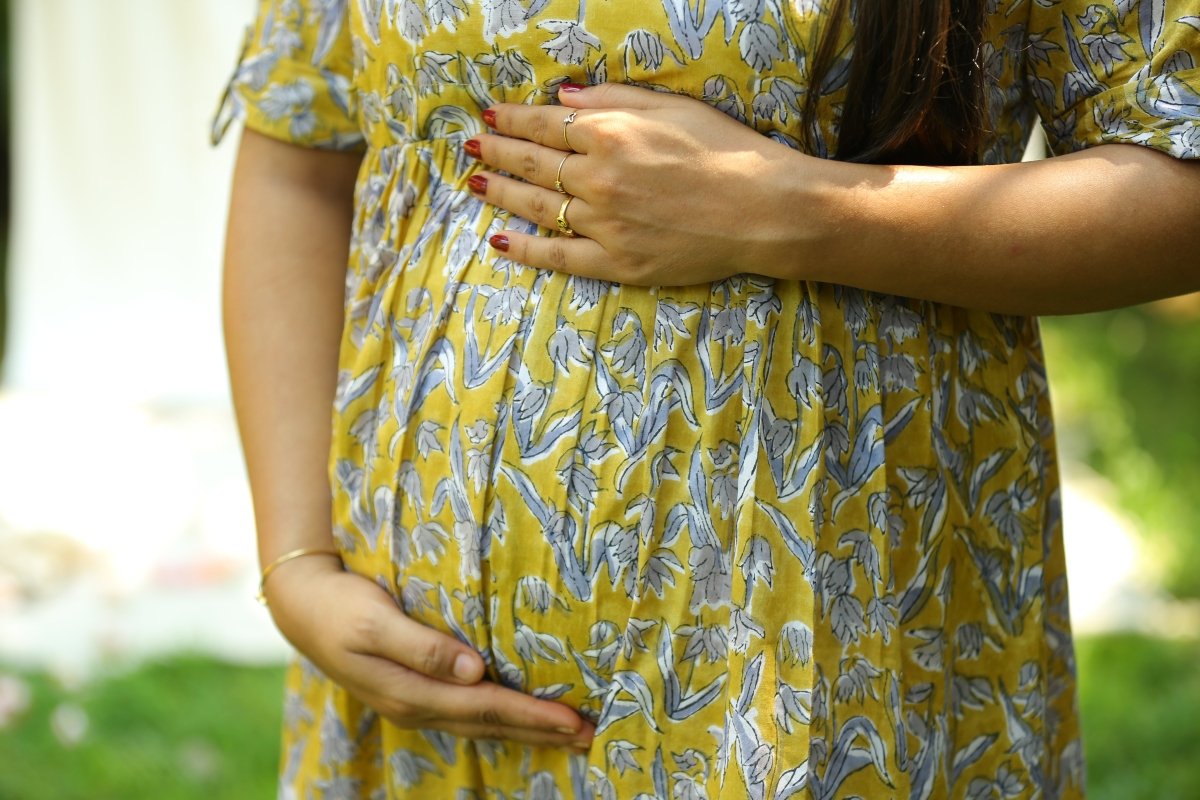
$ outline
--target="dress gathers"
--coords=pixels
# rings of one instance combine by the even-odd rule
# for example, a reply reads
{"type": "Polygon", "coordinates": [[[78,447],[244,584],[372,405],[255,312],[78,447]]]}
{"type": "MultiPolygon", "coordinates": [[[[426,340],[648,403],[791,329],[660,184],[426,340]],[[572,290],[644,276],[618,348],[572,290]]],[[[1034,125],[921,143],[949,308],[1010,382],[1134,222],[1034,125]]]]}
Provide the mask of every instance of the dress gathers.
{"type": "MultiPolygon", "coordinates": [[[[829,21],[826,3],[809,0],[258,0],[258,16],[213,128],[217,139],[235,117],[254,130],[298,145],[360,151],[330,468],[334,533],[347,567],[388,589],[411,617],[477,647],[493,681],[574,707],[598,726],[589,754],[395,728],[298,656],[288,669],[280,798],[600,799],[1083,798],[1084,788],[1052,422],[1036,321],[811,282],[788,282],[747,274],[700,286],[639,288],[519,266],[485,244],[493,232],[534,228],[472,196],[466,182],[478,165],[461,148],[494,102],[551,103],[558,83],[626,82],[696,96],[786,146],[801,147],[808,60],[829,21]]],[[[991,125],[981,162],[1015,162],[1039,114],[1056,152],[1125,141],[1184,158],[1200,158],[1200,7],[1185,0],[991,0],[985,47],[991,125]]],[[[849,48],[822,87],[815,155],[834,152],[849,48]]]]}

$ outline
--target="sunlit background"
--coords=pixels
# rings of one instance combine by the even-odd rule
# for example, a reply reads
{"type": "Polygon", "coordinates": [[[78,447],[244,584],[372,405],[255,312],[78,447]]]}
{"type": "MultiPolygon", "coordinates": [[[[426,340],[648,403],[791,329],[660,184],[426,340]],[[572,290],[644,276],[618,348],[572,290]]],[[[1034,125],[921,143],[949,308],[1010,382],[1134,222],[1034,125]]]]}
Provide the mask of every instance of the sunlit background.
{"type": "MultiPolygon", "coordinates": [[[[8,257],[0,273],[2,376],[0,383],[0,800],[95,798],[263,798],[273,796],[284,645],[253,598],[257,578],[250,507],[227,396],[220,337],[218,299],[223,220],[234,146],[209,147],[209,123],[253,12],[253,0],[0,0],[4,154],[10,188],[0,230],[8,257]]],[[[1200,799],[1200,375],[1200,295],[1144,307],[1044,322],[1066,482],[1067,543],[1092,798],[1200,799]]]]}

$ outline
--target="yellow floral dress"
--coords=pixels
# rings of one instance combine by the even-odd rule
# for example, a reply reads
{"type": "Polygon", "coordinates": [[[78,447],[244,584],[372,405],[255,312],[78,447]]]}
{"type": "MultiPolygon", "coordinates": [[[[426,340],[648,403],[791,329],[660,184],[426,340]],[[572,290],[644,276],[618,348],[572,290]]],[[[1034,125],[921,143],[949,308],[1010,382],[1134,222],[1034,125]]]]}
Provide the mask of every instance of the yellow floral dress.
{"type": "MultiPolygon", "coordinates": [[[[259,132],[304,146],[361,150],[330,469],[335,535],[348,567],[389,589],[410,616],[477,647],[494,681],[575,707],[598,724],[594,747],[585,755],[392,727],[299,657],[288,672],[280,790],[281,798],[611,799],[658,798],[1082,798],[1084,789],[1052,424],[1036,322],[840,287],[743,275],[707,285],[647,290],[520,267],[486,245],[490,233],[531,226],[480,202],[465,186],[476,165],[461,149],[493,102],[549,103],[559,82],[632,82],[696,96],[782,143],[799,147],[808,55],[830,20],[817,0],[259,0],[259,15],[216,121],[217,139],[233,117],[259,132]]],[[[1057,153],[1108,142],[1132,142],[1186,158],[1200,157],[1200,5],[1182,0],[991,0],[987,45],[992,131],[982,162],[1015,161],[1038,114],[1057,153]]],[[[845,69],[835,69],[822,92],[817,155],[833,152],[845,69]]]]}

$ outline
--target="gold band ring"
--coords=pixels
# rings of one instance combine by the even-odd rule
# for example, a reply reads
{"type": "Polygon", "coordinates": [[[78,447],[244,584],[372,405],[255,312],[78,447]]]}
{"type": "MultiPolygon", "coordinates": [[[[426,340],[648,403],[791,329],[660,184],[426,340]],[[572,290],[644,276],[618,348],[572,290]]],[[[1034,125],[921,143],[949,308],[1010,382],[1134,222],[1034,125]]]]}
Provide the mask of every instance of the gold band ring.
{"type": "Polygon", "coordinates": [[[576,110],[570,113],[564,120],[563,125],[563,138],[567,150],[573,151],[573,149],[569,142],[568,131],[569,126],[575,121],[578,111],[576,110]]]}
{"type": "Polygon", "coordinates": [[[562,183],[562,171],[566,161],[575,153],[568,153],[560,162],[558,166],[554,186],[555,190],[562,194],[567,194],[567,193],[562,183]]]}
{"type": "Polygon", "coordinates": [[[576,233],[569,225],[566,218],[568,207],[575,197],[568,195],[561,205],[557,218],[557,226],[559,233],[569,238],[575,237],[576,233]]]}

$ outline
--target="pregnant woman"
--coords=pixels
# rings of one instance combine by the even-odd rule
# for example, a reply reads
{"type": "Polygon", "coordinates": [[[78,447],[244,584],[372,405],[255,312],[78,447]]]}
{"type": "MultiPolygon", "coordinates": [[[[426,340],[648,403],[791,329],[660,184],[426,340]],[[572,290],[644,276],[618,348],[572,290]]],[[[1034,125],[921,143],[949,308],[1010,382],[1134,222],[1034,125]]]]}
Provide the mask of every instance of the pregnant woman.
{"type": "Polygon", "coordinates": [[[1200,289],[1194,255],[1200,148],[1200,6],[1184,0],[856,0],[263,0],[217,125],[244,118],[229,225],[225,294],[229,364],[255,502],[265,600],[298,655],[288,673],[280,789],[284,798],[1082,798],[1084,787],[1052,424],[1035,314],[1096,309],[1200,289]],[[1038,115],[1061,159],[1016,164],[1038,115]]]}

